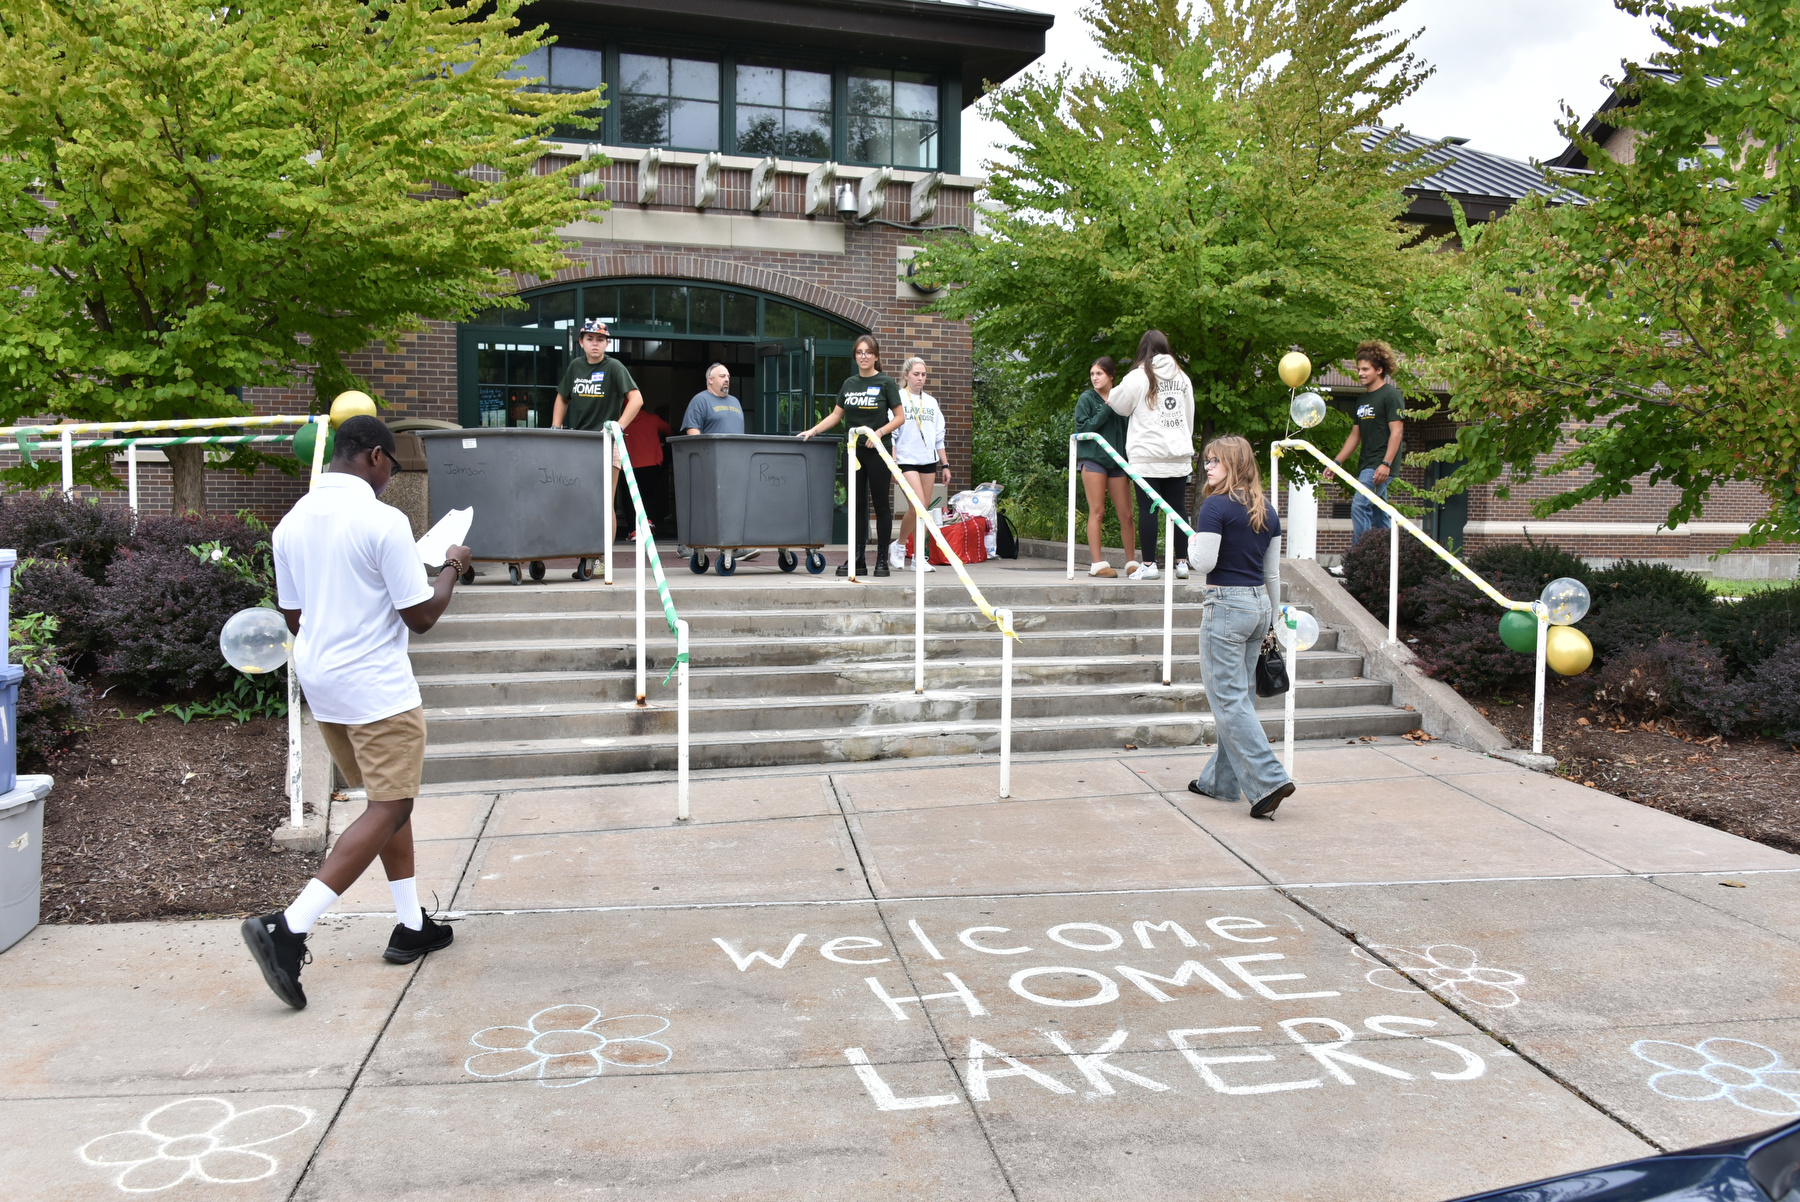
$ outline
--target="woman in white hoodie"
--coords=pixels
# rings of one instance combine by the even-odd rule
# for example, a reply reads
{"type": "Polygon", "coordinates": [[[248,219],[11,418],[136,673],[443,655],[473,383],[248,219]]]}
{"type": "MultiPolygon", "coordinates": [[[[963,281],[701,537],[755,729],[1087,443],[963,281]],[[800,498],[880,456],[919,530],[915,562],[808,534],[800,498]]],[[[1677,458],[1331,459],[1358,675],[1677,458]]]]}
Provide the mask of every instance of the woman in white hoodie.
{"type": "MultiPolygon", "coordinates": [[[[1186,495],[1193,464],[1194,399],[1191,381],[1175,359],[1165,334],[1152,328],[1141,337],[1134,365],[1106,399],[1109,408],[1128,418],[1127,460],[1131,468],[1185,521],[1186,495]]],[[[1138,518],[1141,565],[1129,574],[1131,579],[1154,579],[1162,575],[1157,566],[1158,533],[1165,522],[1150,496],[1140,487],[1138,491],[1138,518]]],[[[1178,578],[1189,576],[1187,537],[1178,527],[1170,552],[1178,578]]]]}

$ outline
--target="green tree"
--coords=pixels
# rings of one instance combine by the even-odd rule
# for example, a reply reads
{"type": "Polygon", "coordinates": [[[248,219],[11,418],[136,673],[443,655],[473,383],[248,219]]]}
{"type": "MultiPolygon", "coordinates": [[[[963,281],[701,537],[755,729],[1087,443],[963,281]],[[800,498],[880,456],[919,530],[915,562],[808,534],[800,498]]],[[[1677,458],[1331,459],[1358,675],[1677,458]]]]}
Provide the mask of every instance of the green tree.
{"type": "Polygon", "coordinates": [[[1735,546],[1800,539],[1800,369],[1793,331],[1800,326],[1800,258],[1792,236],[1800,209],[1800,31],[1789,4],[1775,0],[1721,0],[1707,7],[1621,0],[1620,8],[1657,18],[1664,48],[1645,66],[1626,63],[1626,90],[1636,102],[1622,117],[1638,133],[1631,164],[1619,163],[1581,136],[1573,112],[1563,128],[1585,151],[1594,174],[1568,177],[1566,203],[1531,202],[1468,240],[1466,297],[1433,320],[1461,428],[1453,454],[1467,462],[1444,486],[1446,492],[1501,479],[1497,492],[1541,476],[1571,476],[1563,491],[1533,503],[1539,517],[1630,493],[1641,483],[1670,483],[1679,490],[1668,524],[1697,517],[1710,491],[1728,481],[1752,481],[1766,493],[1771,509],[1735,546]]]}
{"type": "MultiPolygon", "coordinates": [[[[0,422],[55,415],[84,421],[245,415],[240,389],[309,380],[320,399],[363,384],[344,365],[342,356],[435,319],[460,319],[509,290],[509,272],[549,276],[566,263],[554,230],[597,206],[575,187],[578,166],[539,176],[544,136],[554,125],[583,125],[599,94],[529,91],[507,73],[542,41],[542,29],[517,32],[519,0],[467,6],[444,0],[255,0],[228,7],[191,0],[0,0],[0,422]]],[[[171,448],[177,510],[204,509],[203,460],[199,448],[171,448]]],[[[82,481],[115,488],[104,454],[92,452],[79,464],[82,481]]],[[[41,483],[42,466],[13,470],[21,483],[41,483]]],[[[241,451],[230,466],[252,470],[260,457],[241,451]]]]}
{"type": "Polygon", "coordinates": [[[959,284],[937,303],[949,315],[970,318],[977,341],[1018,354],[1039,416],[1062,431],[1095,356],[1128,360],[1145,328],[1164,330],[1193,380],[1201,429],[1266,440],[1285,428],[1289,392],[1274,372],[1279,356],[1298,344],[1321,366],[1350,354],[1360,339],[1384,336],[1402,352],[1426,344],[1423,328],[1411,314],[1441,272],[1439,255],[1396,220],[1406,207],[1401,187],[1423,175],[1420,158],[1369,132],[1430,73],[1408,53],[1408,39],[1378,29],[1402,0],[1219,0],[1198,14],[1177,0],[1104,0],[1085,12],[1109,61],[1102,73],[1032,75],[983,102],[1012,135],[1011,162],[994,166],[988,193],[1002,206],[984,235],[939,241],[923,253],[932,282],[959,284]]]}

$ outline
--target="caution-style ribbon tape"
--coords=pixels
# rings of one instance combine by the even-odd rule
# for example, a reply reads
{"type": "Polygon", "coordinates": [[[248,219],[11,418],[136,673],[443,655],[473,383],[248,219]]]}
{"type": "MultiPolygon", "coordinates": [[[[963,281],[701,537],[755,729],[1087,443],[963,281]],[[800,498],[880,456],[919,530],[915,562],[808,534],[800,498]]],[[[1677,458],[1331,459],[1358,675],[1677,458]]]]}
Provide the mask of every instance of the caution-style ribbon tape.
{"type": "MultiPolygon", "coordinates": [[[[851,430],[846,446],[848,453],[853,454],[859,435],[866,435],[868,443],[885,463],[902,489],[907,499],[959,578],[979,611],[1008,637],[1017,638],[1017,633],[1004,623],[969,576],[963,563],[951,548],[930,516],[927,510],[900,471],[896,462],[872,431],[864,427],[856,427],[851,430]]],[[[878,554],[885,555],[887,550],[881,547],[878,554]]]]}
{"type": "Polygon", "coordinates": [[[1155,507],[1171,517],[1190,539],[1198,539],[1198,533],[1182,516],[1175,512],[1168,502],[1153,490],[1145,481],[1099,433],[1081,432],[1074,436],[1076,441],[1092,441],[1105,450],[1127,475],[1153,503],[1155,507]]]}
{"type": "Polygon", "coordinates": [[[1290,447],[1305,450],[1316,458],[1328,469],[1381,510],[1430,549],[1440,560],[1467,579],[1491,599],[1504,608],[1537,614],[1541,602],[1534,601],[1522,602],[1507,598],[1450,552],[1334,460],[1308,441],[1301,439],[1286,439],[1275,443],[1278,459],[1280,450],[1290,447]]]}
{"type": "MultiPolygon", "coordinates": [[[[651,568],[663,614],[671,635],[678,635],[678,617],[660,561],[654,538],[646,528],[639,533],[651,568]]],[[[624,430],[615,422],[606,422],[603,428],[612,434],[623,474],[638,515],[646,513],[624,438],[624,430]]],[[[680,664],[690,661],[688,652],[677,652],[662,683],[666,686],[680,664]]]]}

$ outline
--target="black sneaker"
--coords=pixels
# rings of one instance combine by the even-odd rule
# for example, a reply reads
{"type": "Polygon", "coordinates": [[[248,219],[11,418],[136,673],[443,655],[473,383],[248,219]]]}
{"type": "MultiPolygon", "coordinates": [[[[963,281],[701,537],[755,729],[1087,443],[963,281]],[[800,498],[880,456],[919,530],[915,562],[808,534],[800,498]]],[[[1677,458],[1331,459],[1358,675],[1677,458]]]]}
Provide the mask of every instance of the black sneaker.
{"type": "Polygon", "coordinates": [[[1290,780],[1251,807],[1250,816],[1254,818],[1262,818],[1270,816],[1279,806],[1281,802],[1296,791],[1296,785],[1290,780]]]}
{"type": "Polygon", "coordinates": [[[879,562],[873,570],[874,577],[889,577],[891,573],[887,562],[879,562]]]}
{"type": "Polygon", "coordinates": [[[306,1008],[307,1000],[299,980],[302,966],[311,961],[306,935],[290,932],[283,911],[249,918],[241,924],[242,936],[269,987],[284,1003],[297,1010],[306,1008]]]}
{"type": "Polygon", "coordinates": [[[401,964],[412,963],[427,953],[445,948],[452,943],[454,935],[452,928],[447,924],[437,922],[429,915],[424,915],[421,930],[414,931],[400,923],[395,925],[383,957],[388,963],[401,964]]]}
{"type": "Polygon", "coordinates": [[[849,566],[847,562],[838,566],[835,574],[840,577],[847,577],[849,573],[849,566]]]}

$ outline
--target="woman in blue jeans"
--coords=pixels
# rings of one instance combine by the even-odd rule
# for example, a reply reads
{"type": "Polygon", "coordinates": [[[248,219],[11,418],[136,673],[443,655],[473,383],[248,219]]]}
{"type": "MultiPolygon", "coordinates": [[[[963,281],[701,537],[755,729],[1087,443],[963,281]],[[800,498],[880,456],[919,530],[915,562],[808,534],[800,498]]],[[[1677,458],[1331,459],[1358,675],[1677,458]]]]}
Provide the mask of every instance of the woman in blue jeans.
{"type": "Polygon", "coordinates": [[[1225,435],[1206,444],[1203,459],[1206,482],[1195,527],[1198,536],[1192,549],[1192,566],[1206,580],[1200,638],[1204,687],[1215,726],[1218,747],[1188,791],[1226,801],[1251,800],[1251,817],[1269,817],[1296,788],[1274,752],[1254,709],[1254,669],[1261,645],[1271,628],[1279,596],[1279,517],[1264,494],[1256,457],[1246,439],[1225,435]]]}

